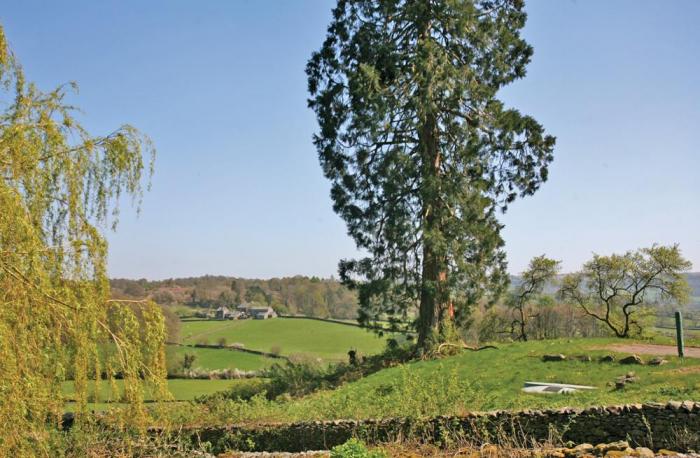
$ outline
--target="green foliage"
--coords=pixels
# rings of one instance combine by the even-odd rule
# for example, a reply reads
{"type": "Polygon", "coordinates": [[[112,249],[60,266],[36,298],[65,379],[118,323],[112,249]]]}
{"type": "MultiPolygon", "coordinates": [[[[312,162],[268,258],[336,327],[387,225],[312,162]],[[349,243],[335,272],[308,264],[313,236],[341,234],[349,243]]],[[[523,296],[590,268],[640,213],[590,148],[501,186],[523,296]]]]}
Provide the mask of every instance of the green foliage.
{"type": "Polygon", "coordinates": [[[655,245],[651,247],[627,252],[622,255],[601,256],[596,254],[593,259],[585,264],[581,272],[568,275],[563,279],[559,293],[560,297],[576,304],[588,315],[605,324],[617,337],[629,337],[632,333],[641,334],[645,326],[650,324],[650,306],[654,297],[682,305],[689,300],[690,289],[684,273],[692,267],[691,263],[682,256],[678,245],[668,246],[655,245]]]}
{"type": "MultiPolygon", "coordinates": [[[[543,292],[545,286],[555,280],[559,270],[560,261],[549,259],[544,254],[531,260],[526,271],[522,273],[520,284],[512,291],[509,294],[507,305],[515,310],[516,316],[512,324],[512,334],[516,334],[515,327],[518,327],[517,338],[526,342],[528,338],[527,331],[527,317],[526,308],[531,300],[539,295],[543,292]]],[[[542,306],[546,300],[540,297],[542,306]]]]}
{"type": "Polygon", "coordinates": [[[268,392],[270,385],[269,380],[262,378],[251,378],[238,380],[224,391],[218,391],[199,398],[197,402],[205,402],[211,404],[222,400],[247,401],[257,396],[263,396],[268,392]]]}
{"type": "Polygon", "coordinates": [[[301,396],[312,392],[322,388],[329,388],[330,384],[325,379],[332,370],[329,366],[307,361],[300,362],[288,362],[284,364],[276,364],[272,366],[264,372],[264,376],[269,382],[267,389],[267,395],[272,399],[284,394],[295,397],[301,396]]]}
{"type": "Polygon", "coordinates": [[[0,415],[3,421],[0,430],[0,456],[52,455],[47,449],[52,428],[60,423],[63,407],[61,384],[70,372],[76,391],[77,423],[82,425],[89,395],[87,379],[120,372],[124,379],[124,398],[130,403],[123,419],[130,425],[142,426],[146,418],[142,403],[145,382],[157,386],[160,396],[165,397],[165,368],[163,348],[165,325],[159,308],[151,302],[129,303],[111,301],[106,270],[107,243],[100,230],[107,225],[116,226],[119,200],[125,196],[140,202],[145,169],[152,168],[154,151],[149,139],[132,126],[124,125],[106,136],[92,136],[72,117],[75,109],[64,101],[74,83],[44,93],[27,81],[0,28],[0,89],[4,103],[0,112],[0,301],[0,415]],[[104,364],[100,359],[99,348],[111,344],[116,350],[104,364]]]}
{"type": "Polygon", "coordinates": [[[344,219],[357,247],[370,254],[365,259],[340,261],[342,282],[358,290],[361,322],[388,320],[397,326],[418,316],[419,345],[426,346],[444,339],[444,325],[454,310],[457,321],[468,321],[469,309],[485,295],[491,300],[504,290],[507,281],[505,257],[497,214],[518,196],[533,194],[546,179],[555,141],[534,119],[506,107],[495,97],[500,88],[524,76],[533,49],[519,36],[526,19],[522,0],[414,2],[397,1],[339,0],[324,43],[307,64],[311,108],[316,112],[320,128],[314,139],[325,176],[331,181],[334,210],[344,219]]]}
{"type": "Polygon", "coordinates": [[[191,353],[184,353],[181,365],[183,370],[187,370],[192,369],[194,362],[196,359],[196,355],[191,353]]]}
{"type": "Polygon", "coordinates": [[[349,440],[344,444],[333,447],[331,451],[331,458],[387,458],[386,454],[380,450],[375,450],[371,451],[366,447],[364,443],[357,439],[354,438],[349,440]]]}

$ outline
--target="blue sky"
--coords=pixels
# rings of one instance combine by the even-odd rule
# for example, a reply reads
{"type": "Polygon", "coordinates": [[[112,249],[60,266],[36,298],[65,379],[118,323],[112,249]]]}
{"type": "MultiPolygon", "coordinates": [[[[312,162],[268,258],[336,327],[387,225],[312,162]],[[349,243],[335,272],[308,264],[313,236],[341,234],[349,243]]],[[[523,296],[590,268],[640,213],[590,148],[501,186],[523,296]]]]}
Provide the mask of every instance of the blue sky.
{"type": "MultiPolygon", "coordinates": [[[[327,276],[335,274],[338,259],[356,254],[342,222],[332,211],[328,184],[322,176],[311,139],[317,123],[306,105],[305,62],[323,40],[333,2],[329,0],[276,1],[65,1],[16,0],[3,2],[0,21],[29,78],[46,90],[67,81],[78,81],[81,91],[74,101],[85,111],[84,123],[94,134],[106,134],[122,123],[131,123],[151,136],[158,150],[155,176],[139,217],[125,205],[117,233],[110,233],[110,272],[113,276],[157,278],[217,274],[264,278],[299,274],[327,276]]],[[[520,272],[531,257],[544,253],[562,261],[565,272],[575,270],[594,253],[607,254],[658,243],[677,243],[700,271],[700,79],[700,2],[693,0],[529,0],[527,7],[529,18],[524,34],[536,50],[527,77],[502,91],[506,103],[536,117],[558,140],[549,180],[535,196],[515,202],[502,218],[511,272],[520,272]]]]}

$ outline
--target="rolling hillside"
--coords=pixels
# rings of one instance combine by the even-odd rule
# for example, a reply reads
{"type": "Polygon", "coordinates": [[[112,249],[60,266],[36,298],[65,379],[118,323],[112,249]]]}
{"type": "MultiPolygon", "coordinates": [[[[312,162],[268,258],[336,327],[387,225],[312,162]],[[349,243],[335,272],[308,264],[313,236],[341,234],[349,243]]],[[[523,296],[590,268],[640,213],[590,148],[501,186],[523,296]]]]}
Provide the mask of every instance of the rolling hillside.
{"type": "MultiPolygon", "coordinates": [[[[266,352],[278,353],[285,356],[296,355],[304,355],[329,361],[345,361],[349,350],[353,349],[365,355],[378,353],[384,349],[386,339],[378,337],[375,333],[353,326],[307,319],[277,318],[269,320],[195,321],[186,321],[182,323],[181,335],[182,343],[191,345],[199,343],[216,344],[223,338],[228,345],[242,344],[244,348],[266,352]]],[[[234,353],[224,350],[214,350],[229,353],[234,353]]]]}

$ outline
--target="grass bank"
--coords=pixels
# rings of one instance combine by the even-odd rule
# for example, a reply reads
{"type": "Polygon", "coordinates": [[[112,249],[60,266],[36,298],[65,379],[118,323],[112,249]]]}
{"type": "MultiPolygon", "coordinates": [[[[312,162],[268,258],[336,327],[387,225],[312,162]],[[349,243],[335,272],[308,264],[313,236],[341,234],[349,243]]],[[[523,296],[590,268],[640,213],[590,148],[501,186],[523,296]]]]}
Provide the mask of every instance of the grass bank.
{"type": "Polygon", "coordinates": [[[279,398],[270,402],[260,396],[249,401],[221,400],[190,407],[189,417],[193,422],[208,423],[315,420],[347,418],[376,418],[402,416],[422,417],[499,409],[543,408],[666,401],[670,399],[700,399],[700,360],[665,357],[670,362],[661,366],[633,366],[599,362],[598,357],[615,353],[604,349],[608,345],[621,342],[614,339],[588,339],[527,342],[501,345],[498,349],[464,353],[439,360],[421,361],[386,369],[333,390],[322,391],[297,399],[279,398]],[[523,393],[521,389],[525,381],[542,381],[596,386],[596,390],[579,392],[568,395],[540,395],[523,393]],[[550,353],[592,356],[593,362],[571,360],[556,362],[542,362],[541,355],[550,353]],[[630,372],[635,371],[637,380],[621,390],[615,389],[614,380],[630,372]]]}

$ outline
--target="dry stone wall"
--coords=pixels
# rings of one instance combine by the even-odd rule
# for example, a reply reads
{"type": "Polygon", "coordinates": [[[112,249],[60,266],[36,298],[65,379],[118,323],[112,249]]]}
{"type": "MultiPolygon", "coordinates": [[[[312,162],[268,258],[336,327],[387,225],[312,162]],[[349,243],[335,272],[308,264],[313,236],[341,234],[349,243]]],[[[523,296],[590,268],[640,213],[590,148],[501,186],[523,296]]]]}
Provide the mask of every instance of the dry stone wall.
{"type": "Polygon", "coordinates": [[[276,451],[295,452],[307,450],[326,450],[356,436],[370,444],[408,438],[434,443],[444,443],[456,440],[467,440],[476,444],[515,441],[520,444],[551,441],[598,444],[626,440],[633,446],[643,446],[655,449],[674,447],[698,448],[700,435],[700,403],[690,401],[672,402],[665,404],[655,403],[547,410],[499,411],[433,418],[422,420],[403,418],[379,420],[346,420],[259,425],[254,427],[232,426],[204,428],[191,431],[195,440],[211,443],[214,451],[234,450],[253,451],[276,451]]]}

